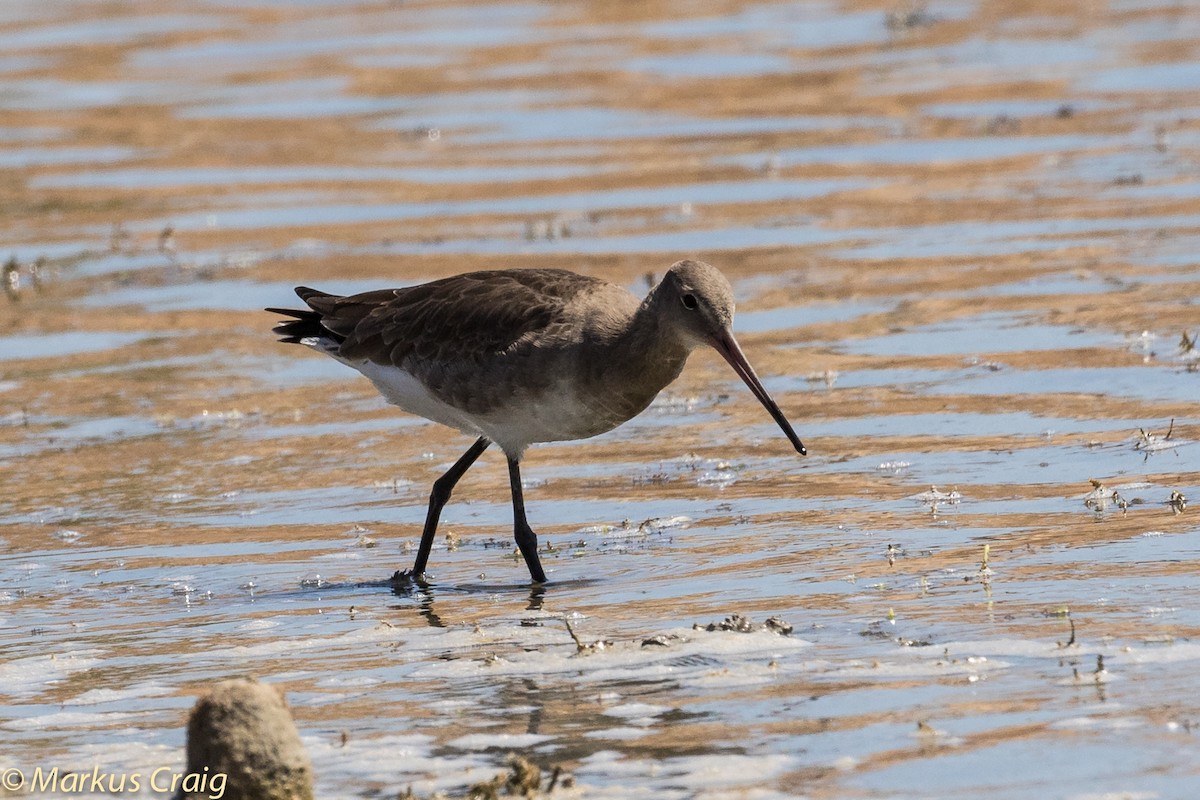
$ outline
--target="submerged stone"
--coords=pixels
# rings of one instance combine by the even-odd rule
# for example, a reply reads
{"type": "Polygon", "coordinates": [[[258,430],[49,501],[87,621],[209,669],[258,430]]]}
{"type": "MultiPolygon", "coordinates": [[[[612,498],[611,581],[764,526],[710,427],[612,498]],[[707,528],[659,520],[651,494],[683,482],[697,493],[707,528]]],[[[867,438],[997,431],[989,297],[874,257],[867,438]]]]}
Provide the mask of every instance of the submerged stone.
{"type": "Polygon", "coordinates": [[[197,701],[189,717],[187,744],[187,767],[174,800],[201,800],[220,795],[224,800],[313,800],[313,771],[309,757],[304,749],[282,692],[252,678],[238,678],[220,682],[197,701]]]}

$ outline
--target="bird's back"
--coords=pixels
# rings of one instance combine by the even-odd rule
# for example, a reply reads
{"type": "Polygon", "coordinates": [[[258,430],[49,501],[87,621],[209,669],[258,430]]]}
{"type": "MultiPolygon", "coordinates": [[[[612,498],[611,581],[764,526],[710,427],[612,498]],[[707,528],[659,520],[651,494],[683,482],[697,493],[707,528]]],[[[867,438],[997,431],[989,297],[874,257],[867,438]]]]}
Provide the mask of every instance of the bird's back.
{"type": "Polygon", "coordinates": [[[368,360],[381,365],[401,366],[411,357],[427,361],[446,361],[505,351],[521,340],[542,333],[563,322],[566,309],[581,295],[613,286],[598,279],[553,269],[479,271],[461,274],[410,287],[376,290],[344,297],[301,286],[294,291],[312,310],[267,309],[293,317],[276,328],[286,341],[300,342],[304,339],[325,337],[337,344],[337,356],[347,360],[368,360]]]}
{"type": "Polygon", "coordinates": [[[390,299],[373,292],[330,302],[323,299],[309,305],[324,314],[323,324],[336,334],[344,336],[339,354],[344,358],[400,367],[418,362],[427,365],[474,361],[510,351],[518,343],[545,337],[565,322],[566,310],[579,295],[605,285],[602,281],[565,271],[537,269],[470,272],[392,292],[390,299]]]}
{"type": "Polygon", "coordinates": [[[640,300],[616,285],[563,270],[531,269],[470,272],[402,289],[379,290],[343,297],[300,286],[295,290],[312,310],[296,311],[276,310],[294,317],[275,328],[287,341],[309,344],[355,368],[371,379],[389,401],[419,415],[471,432],[483,431],[503,444],[503,434],[492,426],[512,418],[511,427],[521,430],[520,438],[538,442],[567,437],[583,423],[575,419],[554,420],[555,415],[585,413],[585,409],[567,409],[560,396],[582,369],[586,346],[608,335],[617,335],[637,308],[640,300]]]}

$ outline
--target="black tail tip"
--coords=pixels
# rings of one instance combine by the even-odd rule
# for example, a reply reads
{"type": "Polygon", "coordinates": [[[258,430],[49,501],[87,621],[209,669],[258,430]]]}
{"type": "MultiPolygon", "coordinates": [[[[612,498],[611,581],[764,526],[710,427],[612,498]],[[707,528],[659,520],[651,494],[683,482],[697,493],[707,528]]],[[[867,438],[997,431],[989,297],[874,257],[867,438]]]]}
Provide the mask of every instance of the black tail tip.
{"type": "Polygon", "coordinates": [[[320,314],[311,310],[304,310],[273,308],[267,308],[266,311],[282,315],[288,318],[276,322],[272,332],[281,337],[279,341],[285,343],[303,344],[304,339],[329,335],[328,331],[322,327],[320,314]]]}

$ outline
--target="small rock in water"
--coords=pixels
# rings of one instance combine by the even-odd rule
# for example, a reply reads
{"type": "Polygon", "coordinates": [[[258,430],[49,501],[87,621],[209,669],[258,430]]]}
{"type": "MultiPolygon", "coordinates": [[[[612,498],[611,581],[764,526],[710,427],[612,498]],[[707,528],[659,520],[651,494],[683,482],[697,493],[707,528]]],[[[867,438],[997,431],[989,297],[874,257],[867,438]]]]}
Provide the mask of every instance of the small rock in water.
{"type": "Polygon", "coordinates": [[[691,522],[691,518],[686,516],[678,515],[677,516],[652,518],[642,521],[637,527],[638,533],[656,534],[666,529],[680,527],[687,527],[687,524],[691,522]]]}
{"type": "Polygon", "coordinates": [[[956,487],[949,492],[940,491],[936,486],[931,486],[929,491],[915,495],[916,499],[926,504],[950,503],[955,504],[961,501],[962,496],[958,491],[956,487]]]}
{"type": "MultiPolygon", "coordinates": [[[[498,800],[502,797],[515,797],[536,798],[549,796],[543,793],[552,793],[556,786],[571,787],[574,780],[559,767],[554,768],[546,787],[542,788],[542,772],[540,768],[521,755],[510,755],[508,773],[500,773],[489,781],[475,784],[468,788],[466,797],[472,800],[498,800]]],[[[401,796],[401,800],[412,795],[401,796]]]]}
{"type": "Polygon", "coordinates": [[[750,618],[734,613],[719,623],[710,623],[705,626],[694,624],[693,629],[711,632],[718,631],[733,631],[743,633],[751,633],[759,631],[768,631],[781,635],[790,635],[795,628],[776,616],[771,616],[764,624],[756,624],[750,618]]]}
{"type": "Polygon", "coordinates": [[[193,707],[188,724],[186,773],[176,800],[207,800],[215,796],[226,800],[313,800],[313,772],[310,760],[303,747],[283,695],[279,690],[254,679],[239,678],[220,682],[193,707]]]}

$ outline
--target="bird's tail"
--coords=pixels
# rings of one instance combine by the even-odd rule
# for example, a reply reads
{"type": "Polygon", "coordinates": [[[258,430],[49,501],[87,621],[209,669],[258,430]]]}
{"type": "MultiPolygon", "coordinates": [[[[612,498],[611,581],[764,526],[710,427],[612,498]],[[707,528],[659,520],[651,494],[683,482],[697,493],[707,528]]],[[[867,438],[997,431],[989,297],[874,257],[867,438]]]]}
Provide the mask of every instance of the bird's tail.
{"type": "Polygon", "coordinates": [[[345,338],[334,333],[322,324],[323,315],[320,311],[312,309],[310,300],[335,296],[325,292],[301,286],[295,289],[296,294],[303,300],[310,305],[309,309],[265,308],[268,312],[282,315],[291,318],[278,322],[272,331],[281,337],[280,342],[303,344],[305,339],[323,338],[336,340],[340,343],[345,338]]]}

